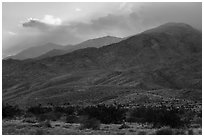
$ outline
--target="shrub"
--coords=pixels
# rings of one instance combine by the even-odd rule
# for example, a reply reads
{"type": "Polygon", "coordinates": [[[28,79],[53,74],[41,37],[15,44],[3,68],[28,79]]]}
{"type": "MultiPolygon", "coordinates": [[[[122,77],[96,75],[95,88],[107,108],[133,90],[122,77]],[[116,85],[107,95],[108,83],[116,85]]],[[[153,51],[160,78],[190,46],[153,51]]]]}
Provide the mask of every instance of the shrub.
{"type": "Polygon", "coordinates": [[[59,107],[61,106],[57,106],[55,107],[54,108],[54,112],[62,113],[68,115],[74,115],[74,114],[76,111],[76,107],[72,106],[65,106],[59,107]]]}
{"type": "Polygon", "coordinates": [[[189,129],[188,131],[188,135],[194,135],[194,133],[193,129],[189,129]]]}
{"type": "Polygon", "coordinates": [[[3,120],[5,118],[13,118],[17,116],[19,116],[23,114],[23,111],[20,109],[19,108],[16,104],[16,106],[12,106],[8,104],[4,104],[3,102],[2,109],[2,116],[3,120]]]}
{"type": "Polygon", "coordinates": [[[30,118],[32,117],[28,118],[26,118],[22,121],[24,122],[31,123],[36,123],[37,122],[35,118],[30,118]]]}
{"type": "Polygon", "coordinates": [[[172,129],[168,127],[163,127],[165,128],[162,128],[156,131],[156,135],[173,135],[173,130],[172,129]]]}
{"type": "Polygon", "coordinates": [[[67,115],[66,118],[66,123],[74,123],[78,122],[78,117],[74,115],[67,115]]]}
{"type": "Polygon", "coordinates": [[[126,116],[126,120],[129,122],[133,122],[144,123],[149,122],[147,123],[152,123],[154,127],[167,126],[174,127],[172,128],[176,127],[185,126],[183,125],[188,123],[187,122],[186,120],[185,122],[181,120],[181,112],[177,109],[172,107],[170,108],[163,106],[159,107],[155,107],[149,106],[150,107],[143,106],[139,106],[139,107],[129,110],[129,111],[126,116]]]}
{"type": "Polygon", "coordinates": [[[110,105],[112,106],[107,106],[103,104],[101,105],[93,106],[89,106],[81,109],[79,113],[79,115],[86,115],[90,117],[95,118],[101,121],[101,123],[108,124],[112,123],[117,124],[122,123],[125,119],[125,117],[126,109],[122,108],[120,105],[116,106],[110,105]]]}
{"type": "Polygon", "coordinates": [[[175,135],[185,135],[186,134],[185,129],[175,129],[174,132],[175,135]]]}
{"type": "Polygon", "coordinates": [[[37,115],[35,115],[36,119],[39,121],[43,121],[50,120],[55,121],[60,119],[61,118],[61,114],[59,113],[50,112],[48,113],[37,115]]]}
{"type": "Polygon", "coordinates": [[[87,129],[85,128],[96,130],[100,129],[100,121],[95,118],[88,118],[87,116],[83,116],[82,118],[81,116],[80,123],[80,129],[87,129]]]}
{"type": "Polygon", "coordinates": [[[50,107],[44,107],[39,104],[38,106],[34,106],[30,107],[27,109],[27,113],[30,113],[36,115],[34,116],[39,115],[53,111],[52,110],[52,108],[50,107]]]}
{"type": "Polygon", "coordinates": [[[45,135],[46,134],[44,130],[42,129],[36,129],[35,134],[36,135],[45,135]]]}
{"type": "Polygon", "coordinates": [[[146,135],[148,133],[145,131],[140,131],[139,130],[138,135],[146,135]]]}
{"type": "Polygon", "coordinates": [[[124,122],[119,128],[120,129],[129,128],[131,127],[126,124],[124,122]]]}
{"type": "Polygon", "coordinates": [[[50,128],[52,127],[50,121],[51,120],[47,120],[40,123],[40,125],[41,127],[50,128]]]}

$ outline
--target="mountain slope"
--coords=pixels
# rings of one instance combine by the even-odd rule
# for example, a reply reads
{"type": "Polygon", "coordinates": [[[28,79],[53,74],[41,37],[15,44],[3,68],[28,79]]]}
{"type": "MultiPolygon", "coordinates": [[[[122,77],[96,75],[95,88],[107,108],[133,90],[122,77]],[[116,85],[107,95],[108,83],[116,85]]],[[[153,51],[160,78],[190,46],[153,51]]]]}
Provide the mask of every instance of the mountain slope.
{"type": "Polygon", "coordinates": [[[37,57],[37,59],[41,59],[55,56],[66,54],[68,52],[66,50],[58,49],[54,49],[52,50],[51,50],[47,52],[46,53],[41,55],[37,57]]]}
{"type": "Polygon", "coordinates": [[[77,49],[85,48],[90,47],[94,47],[98,48],[104,46],[109,45],[111,44],[120,42],[122,39],[122,38],[115,37],[111,36],[104,36],[106,37],[102,37],[88,40],[74,46],[70,49],[70,47],[68,47],[66,48],[65,46],[64,50],[68,50],[66,51],[70,52],[77,49]]]}
{"type": "MultiPolygon", "coordinates": [[[[202,33],[185,24],[176,23],[165,24],[153,29],[144,32],[128,38],[120,42],[98,48],[92,47],[77,50],[73,52],[59,56],[50,57],[39,60],[27,60],[23,61],[11,60],[3,60],[3,100],[15,103],[24,102],[24,106],[28,100],[31,104],[35,102],[34,97],[38,98],[40,102],[50,102],[66,100],[64,97],[75,99],[79,96],[90,103],[91,98],[95,98],[96,94],[100,97],[95,102],[105,101],[136,92],[135,90],[145,90],[172,89],[182,91],[182,89],[191,89],[200,95],[202,86],[202,33]],[[105,92],[109,91],[111,96],[103,96],[108,94],[105,92]],[[44,96],[46,92],[46,98],[44,96]]],[[[184,92],[179,93],[179,97],[184,97],[184,92]]]]}
{"type": "Polygon", "coordinates": [[[102,37],[88,40],[83,42],[76,45],[70,45],[66,46],[61,49],[55,50],[57,49],[54,49],[38,57],[40,59],[48,57],[54,57],[52,56],[62,55],[66,53],[69,53],[76,50],[85,48],[90,47],[95,47],[97,48],[108,45],[119,42],[123,39],[121,38],[110,36],[104,36],[106,37],[102,37]]]}
{"type": "Polygon", "coordinates": [[[47,43],[47,44],[39,46],[33,47],[26,49],[15,55],[9,58],[22,60],[25,59],[34,58],[39,56],[51,50],[56,49],[62,49],[63,47],[63,46],[52,43],[47,43]]]}

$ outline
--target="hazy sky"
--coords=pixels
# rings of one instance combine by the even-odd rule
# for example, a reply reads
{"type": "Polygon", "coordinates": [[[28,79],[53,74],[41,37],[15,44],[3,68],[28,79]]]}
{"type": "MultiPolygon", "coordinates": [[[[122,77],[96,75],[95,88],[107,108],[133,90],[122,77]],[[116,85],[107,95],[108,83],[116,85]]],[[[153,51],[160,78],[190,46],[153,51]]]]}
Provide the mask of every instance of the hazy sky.
{"type": "Polygon", "coordinates": [[[152,27],[160,25],[167,22],[184,22],[200,30],[202,27],[202,3],[161,3],[141,3],[137,2],[133,3],[56,3],[7,3],[3,2],[3,16],[2,14],[3,21],[2,35],[3,44],[2,48],[3,56],[11,55],[29,47],[42,45],[49,42],[66,45],[71,44],[75,44],[91,38],[101,37],[108,35],[124,37],[138,33],[152,27]]]}

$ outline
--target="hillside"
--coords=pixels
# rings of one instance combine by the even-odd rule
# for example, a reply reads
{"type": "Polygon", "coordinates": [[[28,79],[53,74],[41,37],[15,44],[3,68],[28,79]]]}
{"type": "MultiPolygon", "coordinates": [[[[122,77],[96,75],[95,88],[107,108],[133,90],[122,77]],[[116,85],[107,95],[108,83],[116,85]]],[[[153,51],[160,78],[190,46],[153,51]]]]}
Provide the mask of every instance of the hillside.
{"type": "Polygon", "coordinates": [[[123,39],[121,38],[110,36],[106,36],[104,37],[97,38],[93,39],[90,39],[75,45],[68,45],[64,47],[61,49],[54,49],[38,57],[38,59],[40,59],[50,57],[61,55],[66,54],[64,53],[69,53],[76,50],[90,47],[94,47],[98,48],[104,46],[109,45],[111,44],[120,42],[123,39]]]}
{"type": "Polygon", "coordinates": [[[106,37],[102,37],[91,39],[88,40],[73,46],[72,48],[66,47],[63,49],[65,50],[69,52],[70,52],[77,49],[85,48],[90,47],[94,47],[98,48],[104,46],[109,45],[111,44],[120,42],[122,39],[122,38],[110,36],[104,36],[106,37]]]}
{"type": "Polygon", "coordinates": [[[10,57],[9,58],[21,60],[33,58],[37,57],[51,50],[56,49],[62,49],[63,47],[63,46],[52,43],[46,43],[48,44],[33,47],[26,49],[15,55],[10,57]]]}
{"type": "Polygon", "coordinates": [[[177,99],[186,99],[191,101],[200,100],[202,85],[202,34],[190,26],[182,23],[168,23],[128,38],[119,42],[98,48],[94,47],[89,47],[84,49],[80,49],[60,56],[49,57],[38,60],[26,60],[22,61],[10,59],[8,60],[3,60],[3,101],[25,105],[32,105],[38,103],[50,103],[48,102],[59,103],[70,102],[76,104],[83,104],[107,102],[114,100],[126,100],[128,96],[137,94],[140,97],[145,95],[152,99],[156,94],[160,96],[165,100],[177,99]],[[152,91],[151,95],[148,91],[152,91]],[[176,93],[177,96],[172,96],[176,93]]]}

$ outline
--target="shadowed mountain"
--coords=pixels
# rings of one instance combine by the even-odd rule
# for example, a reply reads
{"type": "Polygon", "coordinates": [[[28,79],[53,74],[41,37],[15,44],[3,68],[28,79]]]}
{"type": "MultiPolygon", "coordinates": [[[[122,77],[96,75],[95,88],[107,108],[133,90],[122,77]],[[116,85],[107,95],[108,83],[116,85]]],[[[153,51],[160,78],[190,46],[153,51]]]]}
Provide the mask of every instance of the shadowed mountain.
{"type": "Polygon", "coordinates": [[[120,42],[122,39],[122,38],[110,36],[104,36],[106,37],[102,37],[88,40],[76,45],[75,45],[70,49],[69,47],[65,47],[64,50],[68,50],[66,51],[70,52],[74,50],[81,49],[81,48],[94,47],[98,48],[104,46],[109,45],[111,44],[120,42]]]}
{"type": "MultiPolygon", "coordinates": [[[[68,101],[74,103],[97,103],[104,102],[133,94],[137,92],[144,91],[152,90],[158,94],[160,94],[159,90],[164,90],[168,91],[168,94],[161,94],[162,97],[167,98],[172,97],[171,95],[176,93],[178,98],[185,98],[191,100],[200,100],[202,84],[202,33],[188,25],[181,23],[168,23],[128,38],[119,42],[98,48],[92,47],[76,50],[70,53],[58,56],[50,57],[38,60],[28,60],[20,61],[11,59],[9,60],[3,60],[3,100],[14,103],[25,105],[31,105],[37,103],[49,103],[47,102],[62,103],[68,101]],[[182,89],[192,89],[187,95],[182,89]],[[167,89],[174,89],[172,90],[165,90],[167,89]]],[[[153,96],[152,93],[149,97],[153,96]]]]}
{"type": "Polygon", "coordinates": [[[67,51],[62,49],[55,49],[51,50],[47,52],[46,53],[41,55],[38,57],[37,58],[37,59],[41,59],[55,56],[62,55],[67,53],[67,51]]]}
{"type": "Polygon", "coordinates": [[[15,55],[10,57],[9,58],[21,60],[32,58],[38,57],[39,56],[51,50],[56,49],[62,49],[63,47],[63,46],[52,43],[47,43],[47,44],[39,46],[33,47],[26,49],[15,55]]]}
{"type": "Polygon", "coordinates": [[[38,59],[46,58],[47,57],[51,57],[59,55],[62,55],[66,53],[69,53],[76,50],[85,48],[90,47],[94,47],[98,48],[106,45],[110,45],[111,44],[120,42],[120,41],[124,39],[116,37],[110,36],[104,36],[106,37],[102,37],[88,40],[76,45],[70,46],[66,46],[62,49],[54,49],[38,57],[38,59]]]}

